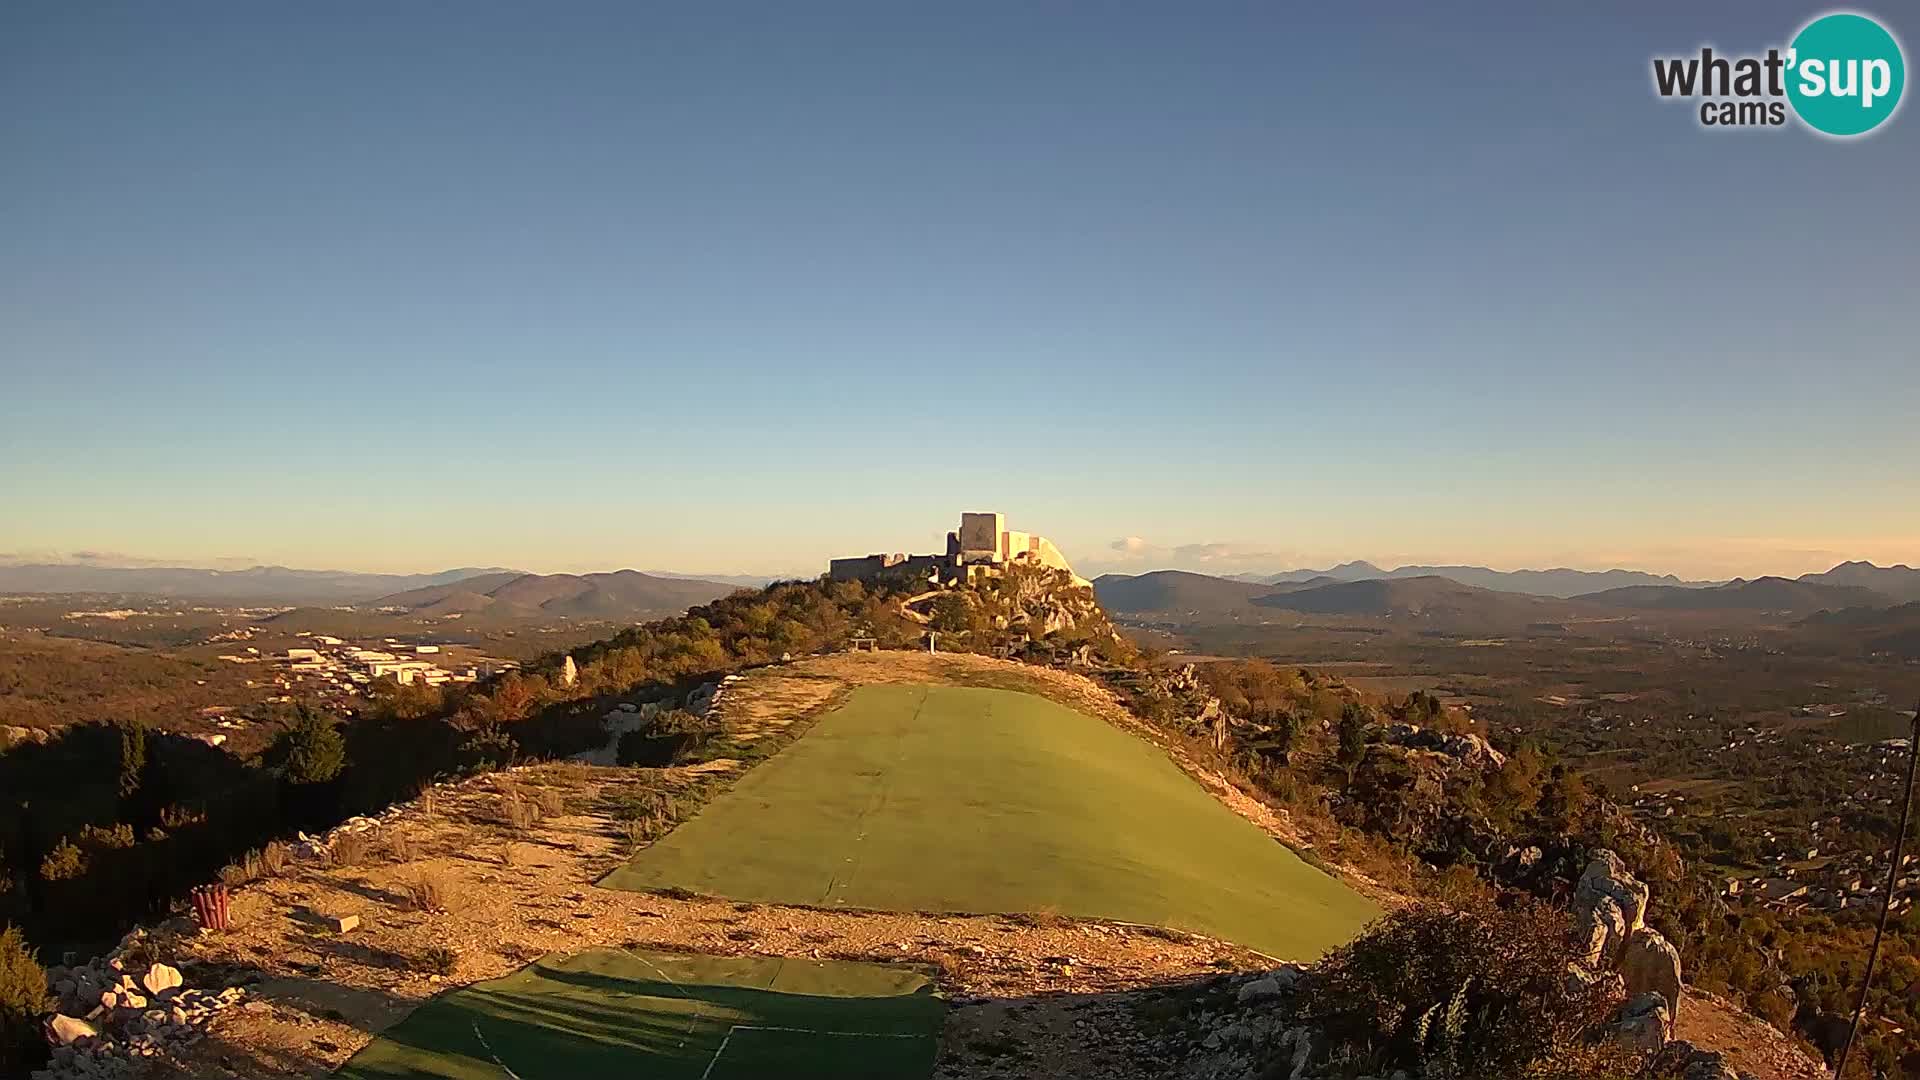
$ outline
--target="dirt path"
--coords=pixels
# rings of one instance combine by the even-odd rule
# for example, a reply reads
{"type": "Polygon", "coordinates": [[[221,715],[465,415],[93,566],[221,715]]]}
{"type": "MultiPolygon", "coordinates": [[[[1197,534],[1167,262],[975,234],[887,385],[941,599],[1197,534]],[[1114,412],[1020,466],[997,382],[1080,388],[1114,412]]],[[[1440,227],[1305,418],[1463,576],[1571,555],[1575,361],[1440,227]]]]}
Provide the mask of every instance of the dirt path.
{"type": "Polygon", "coordinates": [[[1770,1080],[1829,1080],[1829,1070],[1794,1045],[1793,1041],[1765,1022],[1711,993],[1686,989],[1675,1036],[1702,1048],[1720,1051],[1737,1070],[1770,1080]]]}

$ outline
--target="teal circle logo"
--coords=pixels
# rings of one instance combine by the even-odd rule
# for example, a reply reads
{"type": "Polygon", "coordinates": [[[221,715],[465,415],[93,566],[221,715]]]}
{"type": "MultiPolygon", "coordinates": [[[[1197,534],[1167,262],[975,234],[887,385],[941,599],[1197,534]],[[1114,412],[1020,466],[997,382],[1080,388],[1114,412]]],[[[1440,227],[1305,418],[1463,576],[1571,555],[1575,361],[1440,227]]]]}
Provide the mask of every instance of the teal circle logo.
{"type": "Polygon", "coordinates": [[[1897,108],[1904,88],[1904,59],[1898,41],[1875,20],[1855,13],[1834,13],[1816,19],[1803,28],[1792,41],[1788,56],[1788,97],[1796,114],[1809,126],[1829,136],[1847,137],[1865,134],[1889,119],[1897,108]]]}

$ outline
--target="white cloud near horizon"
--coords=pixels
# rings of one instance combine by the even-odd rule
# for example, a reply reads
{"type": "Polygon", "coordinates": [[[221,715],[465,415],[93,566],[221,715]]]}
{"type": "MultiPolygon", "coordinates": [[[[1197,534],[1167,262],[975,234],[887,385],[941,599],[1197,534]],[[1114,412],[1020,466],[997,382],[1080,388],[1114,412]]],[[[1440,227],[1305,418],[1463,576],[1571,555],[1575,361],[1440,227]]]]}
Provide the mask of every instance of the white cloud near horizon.
{"type": "Polygon", "coordinates": [[[87,549],[71,551],[43,550],[24,550],[0,553],[0,566],[51,565],[108,568],[195,568],[224,570],[245,569],[261,564],[258,560],[243,556],[230,556],[175,558],[160,558],[120,552],[87,549]]]}
{"type": "Polygon", "coordinates": [[[1141,536],[1131,535],[1111,541],[1101,557],[1087,561],[1090,568],[1101,569],[1133,569],[1150,568],[1201,569],[1216,573],[1231,573],[1287,569],[1303,556],[1297,552],[1283,552],[1256,546],[1223,542],[1188,543],[1168,546],[1157,544],[1141,536]]]}

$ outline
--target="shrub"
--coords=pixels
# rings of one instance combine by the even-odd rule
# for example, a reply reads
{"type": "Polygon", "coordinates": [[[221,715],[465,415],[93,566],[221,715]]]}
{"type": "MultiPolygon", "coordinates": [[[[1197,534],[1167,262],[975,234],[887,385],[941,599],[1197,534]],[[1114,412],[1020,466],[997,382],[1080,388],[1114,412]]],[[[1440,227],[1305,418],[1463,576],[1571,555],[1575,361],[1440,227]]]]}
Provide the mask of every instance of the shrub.
{"type": "Polygon", "coordinates": [[[1033,911],[1009,913],[1003,917],[1011,923],[1036,929],[1057,929],[1069,925],[1068,920],[1059,913],[1057,909],[1050,905],[1043,905],[1033,911]]]}
{"type": "Polygon", "coordinates": [[[277,876],[283,872],[290,857],[289,847],[278,841],[271,841],[260,852],[261,868],[265,876],[277,876]]]}
{"type": "Polygon", "coordinates": [[[553,789],[543,789],[538,796],[538,805],[543,817],[556,817],[564,815],[566,811],[565,797],[560,791],[553,789]]]}
{"type": "Polygon", "coordinates": [[[616,747],[616,762],[623,766],[665,767],[696,753],[705,746],[712,733],[711,725],[689,711],[674,709],[655,717],[645,728],[623,733],[616,747]]]}
{"type": "Polygon", "coordinates": [[[426,912],[440,912],[446,910],[451,898],[451,891],[445,877],[437,873],[424,872],[402,886],[410,906],[416,910],[426,912]]]}
{"type": "Polygon", "coordinates": [[[78,838],[79,846],[89,851],[111,850],[130,848],[135,844],[135,838],[132,827],[127,824],[119,824],[109,827],[88,825],[82,828],[78,838]]]}
{"type": "Polygon", "coordinates": [[[1371,711],[1364,705],[1355,701],[1347,701],[1342,707],[1337,728],[1338,742],[1336,760],[1346,772],[1350,784],[1354,772],[1366,756],[1368,731],[1372,721],[1371,711]]]}
{"type": "Polygon", "coordinates": [[[145,729],[137,720],[117,721],[114,726],[119,735],[120,747],[117,791],[122,800],[130,799],[137,793],[147,758],[145,729]]]}
{"type": "Polygon", "coordinates": [[[630,849],[637,848],[652,841],[658,834],[654,825],[641,819],[626,821],[623,828],[623,834],[630,849]]]}
{"type": "Polygon", "coordinates": [[[332,781],[340,775],[346,763],[345,740],[329,718],[303,703],[276,742],[270,756],[279,762],[288,781],[294,784],[317,784],[332,781]]]}
{"type": "Polygon", "coordinates": [[[389,856],[394,862],[402,864],[414,861],[420,857],[420,846],[405,834],[395,831],[387,837],[386,845],[389,856]]]}
{"type": "Polygon", "coordinates": [[[258,848],[243,854],[239,860],[222,868],[219,875],[221,883],[232,889],[260,879],[267,875],[264,852],[258,848]]]}
{"type": "Polygon", "coordinates": [[[41,861],[40,876],[48,882],[77,879],[87,873],[88,861],[83,851],[64,837],[41,861]]]}
{"type": "Polygon", "coordinates": [[[621,766],[654,765],[658,763],[649,760],[658,756],[650,736],[640,729],[624,732],[619,736],[616,746],[616,763],[621,766]]]}
{"type": "Polygon", "coordinates": [[[422,954],[420,960],[422,967],[433,974],[445,977],[453,975],[459,964],[459,954],[450,947],[437,945],[428,947],[422,954]]]}
{"type": "Polygon", "coordinates": [[[46,1046],[39,1032],[38,1018],[54,1007],[48,991],[46,975],[19,929],[10,925],[0,932],[0,1074],[23,1075],[44,1059],[46,1046]]]}
{"type": "Polygon", "coordinates": [[[496,771],[510,766],[518,755],[519,749],[516,740],[497,724],[488,724],[466,735],[458,748],[459,766],[463,771],[471,773],[496,771]]]}
{"type": "Polygon", "coordinates": [[[540,818],[540,809],[537,803],[526,798],[516,787],[503,793],[498,802],[497,821],[513,829],[524,830],[537,823],[540,818]]]}
{"type": "Polygon", "coordinates": [[[623,833],[631,846],[638,846],[658,838],[671,830],[677,820],[677,804],[671,796],[656,792],[646,792],[631,800],[621,804],[614,809],[615,818],[623,822],[623,833]]]}
{"type": "Polygon", "coordinates": [[[206,813],[200,809],[174,804],[162,808],[159,814],[159,826],[170,832],[183,828],[206,823],[206,813]]]}
{"type": "Polygon", "coordinates": [[[1306,987],[1302,1002],[1303,1017],[1326,1032],[1330,1050],[1362,1061],[1367,1072],[1384,1073],[1400,1067],[1435,1077],[1472,1077],[1494,1080],[1551,1075],[1574,1077],[1586,1074],[1566,1070],[1592,1055],[1591,1039],[1617,1006],[1599,990],[1571,987],[1565,973],[1575,956],[1565,915],[1530,900],[1507,912],[1484,906],[1457,911],[1426,904],[1394,912],[1324,960],[1306,987]]]}
{"type": "Polygon", "coordinates": [[[335,837],[330,846],[330,857],[332,865],[339,867],[352,867],[362,865],[368,861],[373,851],[373,836],[368,832],[345,832],[335,837]]]}

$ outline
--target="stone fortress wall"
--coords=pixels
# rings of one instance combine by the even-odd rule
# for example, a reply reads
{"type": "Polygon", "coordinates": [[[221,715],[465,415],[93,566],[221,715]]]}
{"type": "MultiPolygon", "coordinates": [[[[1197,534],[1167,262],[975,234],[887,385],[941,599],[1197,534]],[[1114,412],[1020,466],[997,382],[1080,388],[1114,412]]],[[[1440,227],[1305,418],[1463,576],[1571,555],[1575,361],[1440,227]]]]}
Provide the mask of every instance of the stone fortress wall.
{"type": "MultiPolygon", "coordinates": [[[[944,554],[909,555],[902,553],[878,553],[865,556],[832,559],[828,573],[833,580],[868,580],[883,573],[960,577],[993,572],[1009,563],[1028,562],[1073,573],[1070,563],[1052,542],[1038,534],[1006,529],[1005,515],[995,512],[963,512],[958,529],[947,534],[944,554]]],[[[1089,584],[1074,574],[1075,584],[1089,584]]]]}

